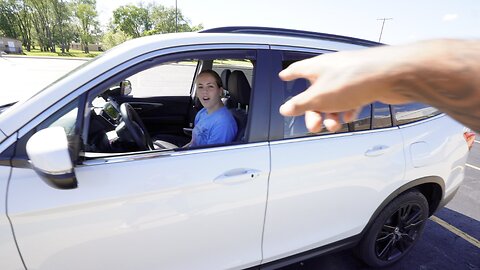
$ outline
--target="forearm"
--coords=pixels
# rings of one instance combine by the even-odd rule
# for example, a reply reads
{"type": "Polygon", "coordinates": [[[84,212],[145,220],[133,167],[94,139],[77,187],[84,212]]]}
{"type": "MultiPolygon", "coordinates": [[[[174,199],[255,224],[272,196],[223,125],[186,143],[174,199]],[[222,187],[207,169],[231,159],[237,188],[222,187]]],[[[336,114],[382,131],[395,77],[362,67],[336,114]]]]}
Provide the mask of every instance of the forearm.
{"type": "Polygon", "coordinates": [[[402,60],[401,71],[397,73],[396,79],[392,81],[392,90],[403,95],[409,99],[427,103],[445,112],[458,121],[480,133],[480,41],[438,40],[418,43],[410,46],[406,52],[410,53],[402,60]]]}

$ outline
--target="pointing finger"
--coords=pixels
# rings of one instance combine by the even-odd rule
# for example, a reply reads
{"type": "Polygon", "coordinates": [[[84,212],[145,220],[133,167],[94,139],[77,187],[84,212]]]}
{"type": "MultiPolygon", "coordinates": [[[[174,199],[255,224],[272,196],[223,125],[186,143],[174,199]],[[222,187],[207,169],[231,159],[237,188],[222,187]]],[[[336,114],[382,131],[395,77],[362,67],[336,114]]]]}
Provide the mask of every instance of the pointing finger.
{"type": "Polygon", "coordinates": [[[315,56],[315,58],[307,59],[293,63],[290,66],[279,73],[279,77],[283,80],[286,81],[290,81],[296,79],[303,78],[311,80],[313,76],[312,69],[313,67],[318,68],[318,64],[314,66],[314,64],[312,60],[316,58],[315,56]]]}
{"type": "Polygon", "coordinates": [[[280,113],[285,116],[297,116],[303,114],[307,111],[311,111],[324,112],[324,109],[330,105],[334,93],[330,93],[325,91],[319,90],[316,82],[307,89],[301,93],[295,96],[283,104],[280,108],[280,113]]]}
{"type": "Polygon", "coordinates": [[[358,117],[359,114],[362,108],[359,108],[355,109],[344,112],[343,117],[344,122],[347,123],[355,121],[358,117]]]}
{"type": "Polygon", "coordinates": [[[305,114],[305,124],[307,128],[310,132],[316,133],[321,131],[322,127],[322,117],[320,113],[312,111],[306,111],[305,114]]]}
{"type": "Polygon", "coordinates": [[[332,132],[337,132],[341,127],[340,118],[338,113],[329,113],[325,115],[325,119],[323,122],[325,126],[327,129],[328,130],[332,132]]]}

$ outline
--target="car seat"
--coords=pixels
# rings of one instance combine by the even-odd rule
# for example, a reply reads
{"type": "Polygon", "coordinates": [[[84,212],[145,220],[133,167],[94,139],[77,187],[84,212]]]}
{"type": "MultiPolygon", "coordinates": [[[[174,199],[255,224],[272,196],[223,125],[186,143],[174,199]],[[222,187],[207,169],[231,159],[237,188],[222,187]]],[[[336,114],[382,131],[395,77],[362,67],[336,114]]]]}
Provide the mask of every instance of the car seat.
{"type": "Polygon", "coordinates": [[[247,124],[248,108],[250,100],[251,88],[249,83],[245,75],[242,71],[238,70],[234,70],[230,75],[228,79],[228,88],[230,96],[227,101],[227,107],[230,111],[234,117],[237,124],[238,129],[236,137],[235,142],[245,142],[245,132],[247,124]]]}

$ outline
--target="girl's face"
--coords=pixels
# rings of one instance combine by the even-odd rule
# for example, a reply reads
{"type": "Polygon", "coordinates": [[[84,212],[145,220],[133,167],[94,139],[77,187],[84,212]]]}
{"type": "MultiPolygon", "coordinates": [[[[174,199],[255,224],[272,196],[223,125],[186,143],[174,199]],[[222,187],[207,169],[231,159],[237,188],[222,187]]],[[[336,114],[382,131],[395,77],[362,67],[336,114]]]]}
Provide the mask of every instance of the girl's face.
{"type": "Polygon", "coordinates": [[[214,77],[208,74],[201,74],[197,79],[196,86],[197,84],[197,96],[204,108],[206,108],[209,113],[214,111],[223,105],[221,98],[221,94],[223,93],[223,89],[217,85],[216,81],[214,77]]]}

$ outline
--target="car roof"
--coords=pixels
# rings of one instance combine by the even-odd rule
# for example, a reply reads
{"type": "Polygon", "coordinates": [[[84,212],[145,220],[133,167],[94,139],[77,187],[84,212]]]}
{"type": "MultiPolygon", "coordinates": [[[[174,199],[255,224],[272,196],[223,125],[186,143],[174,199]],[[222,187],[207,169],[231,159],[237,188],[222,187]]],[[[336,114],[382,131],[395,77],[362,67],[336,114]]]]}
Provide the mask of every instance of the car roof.
{"type": "Polygon", "coordinates": [[[345,36],[316,32],[306,31],[302,30],[290,29],[267,27],[245,26],[229,26],[227,27],[221,27],[208,29],[200,31],[200,33],[238,33],[249,34],[266,35],[285,36],[301,38],[306,38],[326,40],[334,41],[353,44],[364,46],[374,46],[385,45],[378,42],[345,36]]]}
{"type": "MultiPolygon", "coordinates": [[[[127,41],[97,57],[81,68],[75,70],[67,76],[62,78],[31,97],[19,102],[0,115],[0,131],[8,137],[21,128],[38,115],[75,90],[112,68],[141,55],[162,49],[190,45],[227,44],[235,44],[298,47],[324,50],[329,51],[352,50],[378,45],[378,43],[358,42],[362,40],[345,37],[325,34],[316,36],[311,32],[283,29],[288,31],[281,32],[282,29],[272,28],[252,28],[248,31],[242,32],[238,27],[227,29],[217,28],[201,32],[165,34],[148,36],[127,41]]],[[[1,135],[0,142],[5,138],[1,135]]]]}

